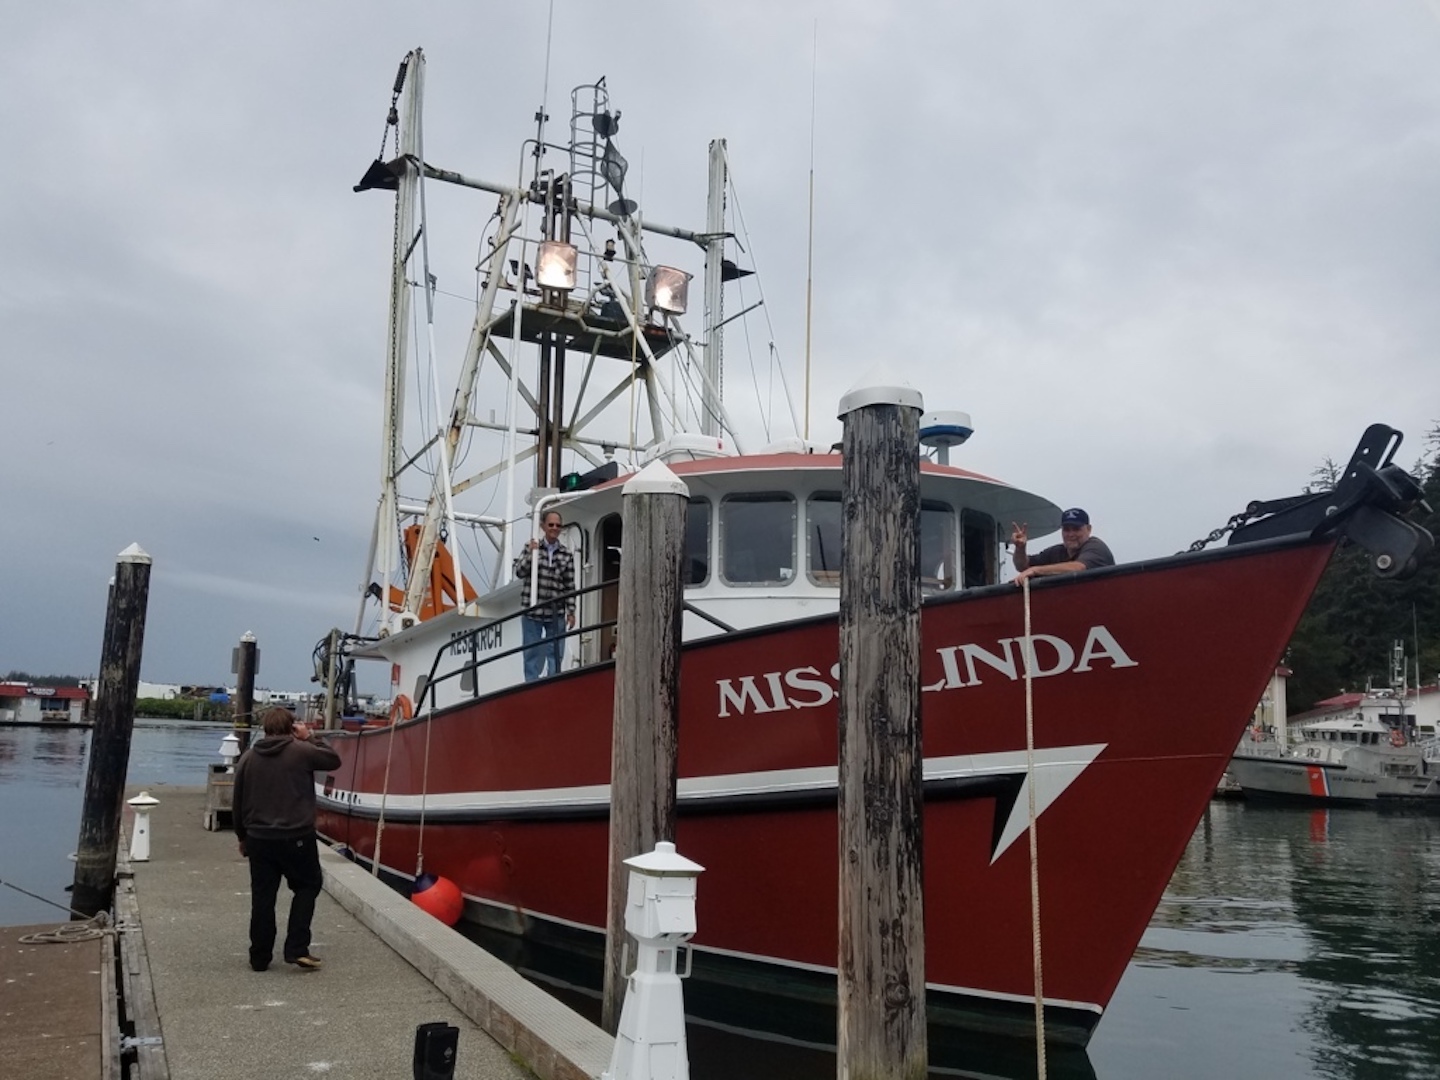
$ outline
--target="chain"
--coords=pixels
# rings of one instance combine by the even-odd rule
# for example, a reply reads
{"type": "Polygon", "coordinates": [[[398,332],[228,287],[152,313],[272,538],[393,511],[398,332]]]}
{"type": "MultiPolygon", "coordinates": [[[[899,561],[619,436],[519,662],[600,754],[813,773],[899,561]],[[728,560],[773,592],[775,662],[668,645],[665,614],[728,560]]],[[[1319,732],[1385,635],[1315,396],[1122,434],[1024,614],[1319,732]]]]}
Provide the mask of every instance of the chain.
{"type": "Polygon", "coordinates": [[[1247,523],[1250,519],[1256,515],[1257,503],[1250,503],[1246,509],[1232,516],[1225,525],[1212,531],[1208,536],[1192,543],[1185,551],[1196,552],[1203,550],[1206,546],[1219,540],[1227,533],[1232,531],[1247,523]]]}
{"type": "Polygon", "coordinates": [[[385,161],[385,150],[392,128],[395,132],[396,153],[398,157],[400,147],[399,138],[399,126],[398,104],[402,91],[408,68],[408,57],[400,63],[398,70],[385,126],[382,130],[382,138],[377,160],[385,161]]]}

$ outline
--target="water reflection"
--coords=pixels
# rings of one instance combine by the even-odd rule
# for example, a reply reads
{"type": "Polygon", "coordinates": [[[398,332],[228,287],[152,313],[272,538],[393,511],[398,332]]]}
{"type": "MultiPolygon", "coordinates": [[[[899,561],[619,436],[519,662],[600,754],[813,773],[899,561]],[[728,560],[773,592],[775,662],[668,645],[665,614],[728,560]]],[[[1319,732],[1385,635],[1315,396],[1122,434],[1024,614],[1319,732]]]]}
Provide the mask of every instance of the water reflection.
{"type": "Polygon", "coordinates": [[[1197,829],[1090,1051],[1101,1075],[1133,1075],[1114,1041],[1140,1041],[1131,1021],[1158,1025],[1165,1008],[1201,1014],[1181,1025],[1170,1020],[1166,1029],[1185,1055],[1200,1054],[1209,1067],[1168,1075],[1301,1076],[1342,1080],[1440,1075],[1440,892],[1440,818],[1350,809],[1319,811],[1216,803],[1197,829]],[[1183,983],[1174,974],[1181,969],[1195,970],[1183,983]],[[1183,1005],[1172,993],[1184,984],[1183,1005]]]}
{"type": "MultiPolygon", "coordinates": [[[[0,726],[0,879],[45,898],[39,901],[8,887],[0,887],[0,925],[50,924],[65,921],[66,888],[73,881],[74,866],[67,856],[76,848],[88,761],[89,729],[0,726]]],[[[170,783],[204,785],[209,762],[219,761],[216,751],[225,730],[211,725],[162,721],[139,721],[134,728],[127,778],[133,784],[170,783]]]]}
{"type": "Polygon", "coordinates": [[[1310,839],[1294,860],[1293,897],[1296,917],[1311,935],[1311,948],[1298,969],[1316,993],[1303,1025],[1317,1038],[1317,1075],[1341,1078],[1435,1076],[1440,1058],[1440,871],[1436,853],[1440,822],[1431,816],[1329,811],[1324,843],[1314,842],[1314,823],[1290,819],[1293,828],[1305,828],[1310,839]]]}

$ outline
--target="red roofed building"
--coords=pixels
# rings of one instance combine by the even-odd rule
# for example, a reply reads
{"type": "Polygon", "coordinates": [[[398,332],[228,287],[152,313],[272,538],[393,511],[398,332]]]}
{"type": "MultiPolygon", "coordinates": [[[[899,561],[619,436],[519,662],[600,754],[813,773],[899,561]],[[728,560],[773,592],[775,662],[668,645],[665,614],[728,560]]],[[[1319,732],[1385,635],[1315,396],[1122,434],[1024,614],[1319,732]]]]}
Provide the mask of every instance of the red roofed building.
{"type": "Polygon", "coordinates": [[[84,709],[89,697],[88,690],[76,687],[44,687],[25,684],[0,682],[0,723],[19,724],[39,724],[43,723],[80,724],[84,718],[84,709]]]}

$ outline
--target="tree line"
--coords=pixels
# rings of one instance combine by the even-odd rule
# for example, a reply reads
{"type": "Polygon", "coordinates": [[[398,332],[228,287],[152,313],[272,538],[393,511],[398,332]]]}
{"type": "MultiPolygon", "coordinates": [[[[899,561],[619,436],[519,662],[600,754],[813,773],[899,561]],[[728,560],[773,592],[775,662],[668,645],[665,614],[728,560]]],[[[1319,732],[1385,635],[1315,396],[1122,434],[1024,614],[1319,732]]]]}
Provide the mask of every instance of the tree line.
{"type": "Polygon", "coordinates": [[[35,675],[19,670],[12,670],[0,678],[0,682],[13,683],[22,683],[30,686],[60,688],[76,688],[81,684],[78,677],[66,675],[35,675]]]}
{"type": "MultiPolygon", "coordinates": [[[[1416,684],[1416,659],[1421,680],[1428,684],[1440,677],[1440,550],[1425,557],[1414,576],[1405,581],[1382,580],[1373,573],[1364,550],[1348,544],[1339,549],[1324,573],[1290,643],[1284,663],[1293,671],[1286,694],[1291,712],[1303,711],[1323,699],[1344,692],[1391,685],[1391,656],[1395,641],[1403,641],[1410,689],[1416,684]]],[[[1440,537],[1440,424],[1434,425],[1426,437],[1424,451],[1410,471],[1420,480],[1431,511],[1415,510],[1409,519],[1440,537]]],[[[1307,492],[1332,488],[1341,468],[1328,459],[1316,471],[1307,492]]]]}

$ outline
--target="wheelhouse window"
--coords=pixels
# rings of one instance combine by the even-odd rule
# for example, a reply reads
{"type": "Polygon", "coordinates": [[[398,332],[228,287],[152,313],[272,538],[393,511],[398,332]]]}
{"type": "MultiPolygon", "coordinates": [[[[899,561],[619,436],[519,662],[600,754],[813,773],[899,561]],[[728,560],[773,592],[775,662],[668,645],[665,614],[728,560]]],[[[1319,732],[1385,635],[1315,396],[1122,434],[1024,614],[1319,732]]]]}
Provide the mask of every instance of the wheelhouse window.
{"type": "Polygon", "coordinates": [[[787,585],[795,576],[796,503],[793,497],[784,493],[746,493],[728,497],[720,505],[720,536],[723,579],[730,585],[787,585]]]}
{"type": "Polygon", "coordinates": [[[806,526],[807,571],[810,580],[817,585],[838,588],[840,579],[841,497],[838,492],[823,492],[811,496],[806,505],[806,526]]]}
{"type": "Polygon", "coordinates": [[[997,553],[998,549],[997,526],[994,517],[981,512],[967,509],[961,515],[963,573],[962,578],[962,588],[972,588],[993,584],[998,580],[997,553]]]}
{"type": "Polygon", "coordinates": [[[954,513],[947,504],[931,501],[922,501],[920,517],[920,551],[922,592],[929,593],[950,590],[956,586],[957,550],[954,513]]]}
{"type": "Polygon", "coordinates": [[[687,504],[683,573],[685,586],[696,586],[705,584],[710,576],[711,502],[704,498],[689,498],[687,504]]]}

